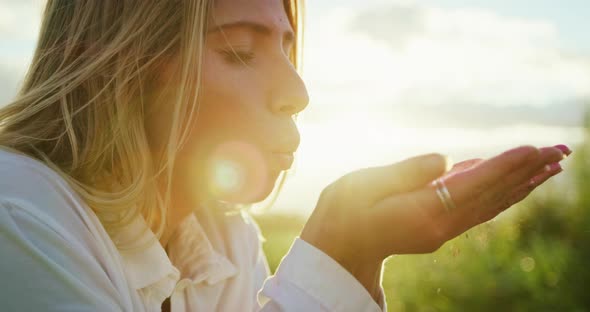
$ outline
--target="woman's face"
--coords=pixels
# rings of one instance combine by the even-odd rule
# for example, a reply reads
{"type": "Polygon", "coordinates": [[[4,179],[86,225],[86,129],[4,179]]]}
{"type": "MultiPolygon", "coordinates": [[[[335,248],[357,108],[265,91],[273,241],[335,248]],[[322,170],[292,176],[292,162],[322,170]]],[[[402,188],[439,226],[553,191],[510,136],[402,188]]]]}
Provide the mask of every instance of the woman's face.
{"type": "Polygon", "coordinates": [[[198,196],[208,196],[232,202],[250,203],[261,201],[270,194],[281,171],[288,169],[292,160],[292,153],[298,148],[300,137],[293,116],[305,108],[308,103],[308,95],[303,82],[289,59],[294,38],[293,31],[283,6],[283,0],[216,0],[212,12],[203,56],[202,85],[199,97],[200,106],[190,138],[181,152],[175,165],[178,178],[194,192],[206,193],[198,196]]]}

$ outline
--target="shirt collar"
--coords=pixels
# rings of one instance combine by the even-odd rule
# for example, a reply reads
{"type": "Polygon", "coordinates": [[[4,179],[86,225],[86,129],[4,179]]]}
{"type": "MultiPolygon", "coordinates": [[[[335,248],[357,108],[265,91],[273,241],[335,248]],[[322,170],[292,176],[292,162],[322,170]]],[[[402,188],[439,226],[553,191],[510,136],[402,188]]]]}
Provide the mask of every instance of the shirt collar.
{"type": "Polygon", "coordinates": [[[213,284],[237,274],[237,268],[227,257],[214,249],[204,230],[198,221],[194,213],[186,217],[179,225],[174,235],[169,243],[169,253],[170,259],[180,271],[182,276],[189,279],[193,283],[205,282],[209,284],[213,284]]]}
{"type": "Polygon", "coordinates": [[[236,266],[225,256],[214,250],[202,227],[194,214],[190,214],[182,220],[168,244],[168,255],[142,216],[138,214],[132,221],[114,236],[114,241],[127,241],[134,238],[133,247],[149,244],[144,248],[120,249],[126,275],[132,287],[138,290],[149,289],[152,294],[162,301],[167,297],[171,295],[180,278],[187,278],[192,283],[205,282],[209,284],[216,283],[237,274],[236,266]]]}

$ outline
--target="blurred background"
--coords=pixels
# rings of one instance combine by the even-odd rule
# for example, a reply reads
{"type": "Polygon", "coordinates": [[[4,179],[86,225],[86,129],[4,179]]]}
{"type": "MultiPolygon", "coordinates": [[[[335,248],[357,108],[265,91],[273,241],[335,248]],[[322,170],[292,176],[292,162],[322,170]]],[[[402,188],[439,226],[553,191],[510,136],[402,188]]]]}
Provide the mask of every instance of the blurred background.
{"type": "MultiPolygon", "coordinates": [[[[590,311],[590,297],[585,289],[590,282],[590,149],[587,111],[590,100],[590,4],[587,0],[487,0],[418,0],[414,1],[342,0],[307,1],[304,76],[312,100],[298,120],[302,138],[292,173],[272,208],[256,216],[266,238],[265,249],[273,271],[313,209],[322,189],[343,174],[364,167],[389,164],[417,154],[436,152],[447,154],[455,161],[476,157],[486,158],[521,144],[545,145],[566,144],[575,151],[564,163],[565,172],[537,190],[523,202],[490,222],[449,242],[436,252],[428,255],[392,256],[386,263],[384,285],[390,311],[590,311]]],[[[0,0],[0,105],[9,101],[16,91],[32,55],[44,0],[0,0]]]]}

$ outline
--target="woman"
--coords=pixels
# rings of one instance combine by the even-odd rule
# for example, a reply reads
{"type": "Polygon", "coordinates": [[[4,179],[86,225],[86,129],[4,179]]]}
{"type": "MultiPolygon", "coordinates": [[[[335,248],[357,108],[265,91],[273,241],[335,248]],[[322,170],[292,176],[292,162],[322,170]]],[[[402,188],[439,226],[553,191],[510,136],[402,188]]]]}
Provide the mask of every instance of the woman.
{"type": "Polygon", "coordinates": [[[159,311],[376,311],[386,309],[380,284],[382,262],[388,255],[432,252],[448,240],[478,224],[487,221],[528,195],[534,188],[562,170],[558,163],[571,151],[565,146],[539,148],[524,145],[487,160],[472,160],[455,165],[450,172],[445,158],[438,154],[418,156],[396,164],[353,171],[323,189],[315,211],[273,277],[268,277],[268,267],[261,249],[258,229],[242,208],[266,198],[272,191],[279,175],[289,168],[300,140],[294,118],[309,103],[305,87],[297,72],[301,39],[301,5],[295,0],[76,1],[48,0],[37,48],[23,86],[15,100],[0,111],[0,207],[1,301],[6,311],[159,311]]]}

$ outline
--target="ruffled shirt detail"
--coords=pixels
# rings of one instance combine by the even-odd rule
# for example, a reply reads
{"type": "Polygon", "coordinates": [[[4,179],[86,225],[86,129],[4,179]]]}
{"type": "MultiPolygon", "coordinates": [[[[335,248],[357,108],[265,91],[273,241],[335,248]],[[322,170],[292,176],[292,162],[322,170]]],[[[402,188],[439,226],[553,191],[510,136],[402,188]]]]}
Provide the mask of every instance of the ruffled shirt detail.
{"type": "Polygon", "coordinates": [[[191,214],[182,221],[171,240],[169,244],[169,258],[176,266],[180,271],[181,278],[187,278],[194,284],[204,282],[210,285],[214,284],[231,277],[238,273],[236,266],[226,257],[222,255],[213,248],[206,234],[197,220],[195,214],[191,214]]]}
{"type": "Polygon", "coordinates": [[[197,220],[195,214],[190,214],[179,224],[168,244],[168,255],[155,235],[149,228],[144,218],[138,214],[128,226],[114,235],[113,239],[120,242],[139,237],[128,249],[120,249],[126,275],[132,285],[136,289],[152,302],[161,302],[170,297],[177,287],[183,288],[195,284],[204,282],[210,285],[220,282],[237,274],[238,270],[232,262],[214,249],[202,227],[197,220]],[[149,244],[147,248],[140,248],[142,244],[149,244]],[[178,283],[182,279],[188,279],[188,282],[178,283]]]}
{"type": "Polygon", "coordinates": [[[113,240],[121,242],[127,243],[128,247],[119,251],[122,257],[125,273],[131,285],[145,296],[153,302],[162,302],[171,294],[180,277],[180,272],[171,262],[162,246],[157,238],[149,228],[143,217],[138,215],[125,227],[113,236],[113,240]],[[128,240],[135,237],[134,243],[129,245],[128,240]],[[141,248],[144,244],[148,244],[148,248],[141,248]]]}

